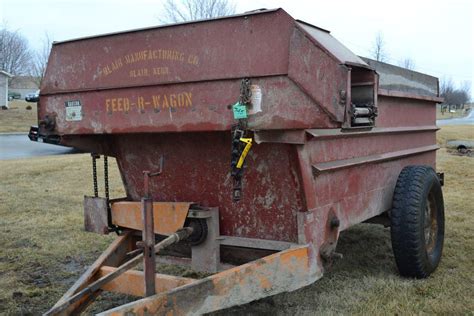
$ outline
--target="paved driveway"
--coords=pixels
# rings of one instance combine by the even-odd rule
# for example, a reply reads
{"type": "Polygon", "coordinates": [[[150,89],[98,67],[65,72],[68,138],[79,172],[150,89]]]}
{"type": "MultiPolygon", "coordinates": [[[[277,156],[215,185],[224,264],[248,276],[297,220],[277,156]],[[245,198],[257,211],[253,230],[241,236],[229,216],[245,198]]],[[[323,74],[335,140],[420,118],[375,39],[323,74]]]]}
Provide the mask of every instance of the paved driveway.
{"type": "Polygon", "coordinates": [[[76,150],[71,148],[43,143],[30,141],[27,134],[0,134],[0,160],[4,160],[13,159],[52,155],[69,154],[77,152],[76,150]]]}

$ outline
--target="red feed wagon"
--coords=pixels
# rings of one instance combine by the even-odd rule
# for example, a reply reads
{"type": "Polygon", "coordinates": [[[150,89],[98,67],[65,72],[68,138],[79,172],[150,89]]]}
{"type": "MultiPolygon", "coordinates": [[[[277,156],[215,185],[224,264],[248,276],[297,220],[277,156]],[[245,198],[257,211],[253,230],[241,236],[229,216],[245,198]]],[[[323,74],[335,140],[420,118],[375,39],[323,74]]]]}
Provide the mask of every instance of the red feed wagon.
{"type": "Polygon", "coordinates": [[[120,235],[48,313],[53,314],[79,313],[102,291],[113,291],[143,297],[137,301],[109,310],[103,314],[203,314],[305,286],[322,277],[325,265],[331,262],[340,232],[358,223],[370,220],[389,223],[397,266],[402,275],[419,278],[427,277],[437,266],[442,252],[444,229],[444,209],[441,189],[442,175],[435,172],[436,133],[435,106],[439,100],[437,78],[383,63],[358,57],[333,38],[328,31],[294,19],[281,9],[256,12],[222,18],[143,29],[54,43],[42,85],[38,112],[39,128],[32,128],[30,137],[92,152],[94,170],[98,156],[115,157],[125,186],[126,199],[109,200],[106,171],[105,197],[98,197],[97,176],[94,172],[95,197],[85,197],[85,230],[101,233],[115,231],[120,235]],[[155,263],[187,264],[194,269],[214,273],[202,280],[159,274],[155,263]],[[130,269],[138,263],[143,263],[143,271],[130,269]]]}

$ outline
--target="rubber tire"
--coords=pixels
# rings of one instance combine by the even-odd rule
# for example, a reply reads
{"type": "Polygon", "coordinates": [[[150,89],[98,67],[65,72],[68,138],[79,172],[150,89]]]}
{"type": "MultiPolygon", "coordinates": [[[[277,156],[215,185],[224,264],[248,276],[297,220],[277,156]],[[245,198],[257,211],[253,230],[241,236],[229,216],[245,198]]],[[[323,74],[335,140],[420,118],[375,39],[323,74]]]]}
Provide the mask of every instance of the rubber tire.
{"type": "Polygon", "coordinates": [[[429,166],[407,166],[400,172],[394,192],[392,209],[390,214],[391,220],[391,241],[397,267],[401,276],[416,278],[426,278],[436,269],[441,259],[444,240],[444,204],[441,186],[439,179],[435,171],[429,166]],[[425,211],[430,193],[435,213],[437,224],[434,246],[429,252],[425,242],[424,224],[425,222],[425,211]]]}

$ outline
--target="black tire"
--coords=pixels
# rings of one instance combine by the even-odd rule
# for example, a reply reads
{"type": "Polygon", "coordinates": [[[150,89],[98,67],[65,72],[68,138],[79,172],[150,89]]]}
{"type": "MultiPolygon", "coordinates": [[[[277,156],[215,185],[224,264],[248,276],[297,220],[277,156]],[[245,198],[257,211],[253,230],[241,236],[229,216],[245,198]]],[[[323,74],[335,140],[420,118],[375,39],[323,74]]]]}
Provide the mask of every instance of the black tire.
{"type": "Polygon", "coordinates": [[[396,263],[401,276],[417,278],[426,278],[436,269],[440,261],[444,242],[444,204],[441,185],[436,172],[430,166],[407,166],[401,172],[398,178],[394,193],[391,214],[391,240],[396,263]]]}

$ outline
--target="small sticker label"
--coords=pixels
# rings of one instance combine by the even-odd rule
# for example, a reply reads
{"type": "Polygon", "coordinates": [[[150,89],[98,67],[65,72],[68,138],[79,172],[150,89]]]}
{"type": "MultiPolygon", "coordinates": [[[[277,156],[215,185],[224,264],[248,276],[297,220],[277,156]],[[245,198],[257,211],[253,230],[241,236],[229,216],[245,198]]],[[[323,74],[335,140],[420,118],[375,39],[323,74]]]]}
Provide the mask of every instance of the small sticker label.
{"type": "Polygon", "coordinates": [[[262,92],[261,88],[257,85],[251,85],[251,106],[248,111],[249,116],[250,115],[258,113],[262,111],[261,107],[262,99],[262,92]]]}
{"type": "Polygon", "coordinates": [[[232,108],[233,110],[234,119],[243,119],[247,118],[247,110],[246,106],[241,104],[238,102],[235,104],[234,104],[232,108]]]}
{"type": "Polygon", "coordinates": [[[82,106],[80,101],[78,100],[75,100],[71,101],[67,101],[65,102],[66,112],[66,121],[78,121],[82,120],[82,106]]]}

